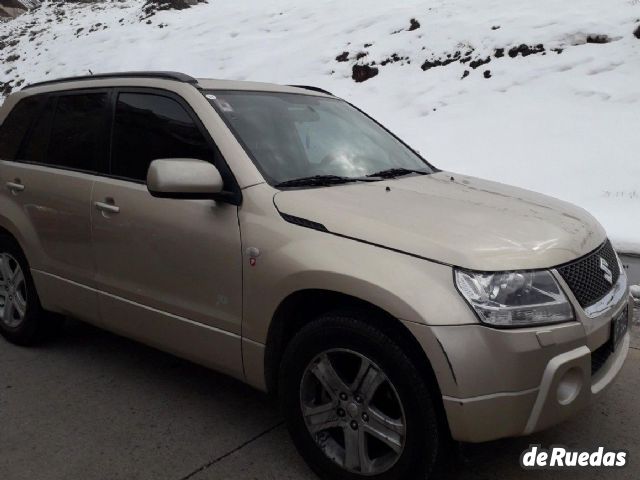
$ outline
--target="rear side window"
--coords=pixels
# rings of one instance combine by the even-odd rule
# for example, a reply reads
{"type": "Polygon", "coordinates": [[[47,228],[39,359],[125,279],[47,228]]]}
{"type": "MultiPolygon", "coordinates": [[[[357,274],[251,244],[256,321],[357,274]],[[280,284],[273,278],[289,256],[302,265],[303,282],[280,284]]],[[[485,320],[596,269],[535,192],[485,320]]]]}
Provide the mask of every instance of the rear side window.
{"type": "Polygon", "coordinates": [[[28,142],[23,146],[23,150],[19,156],[21,160],[37,163],[46,163],[46,156],[55,109],[56,97],[49,97],[44,108],[32,127],[28,142]]]}
{"type": "Polygon", "coordinates": [[[93,171],[98,170],[99,162],[105,158],[108,147],[107,122],[107,115],[108,95],[104,93],[89,93],[58,96],[53,123],[45,164],[78,170],[93,171]]]}
{"type": "Polygon", "coordinates": [[[28,97],[18,102],[0,127],[0,159],[7,160],[15,160],[22,142],[33,120],[37,114],[43,101],[42,97],[28,97]]]}
{"type": "Polygon", "coordinates": [[[113,131],[111,163],[111,174],[117,176],[145,182],[149,164],[154,160],[164,158],[191,158],[214,162],[214,155],[201,132],[187,111],[176,100],[155,94],[121,93],[117,101],[113,131]]]}

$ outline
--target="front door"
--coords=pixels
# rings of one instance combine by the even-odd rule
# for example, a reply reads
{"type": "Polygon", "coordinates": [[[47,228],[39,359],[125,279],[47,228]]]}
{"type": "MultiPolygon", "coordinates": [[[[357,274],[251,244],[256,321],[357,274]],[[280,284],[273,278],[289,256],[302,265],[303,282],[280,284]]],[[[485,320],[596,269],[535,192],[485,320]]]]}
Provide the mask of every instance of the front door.
{"type": "Polygon", "coordinates": [[[216,153],[205,133],[197,124],[189,107],[177,98],[162,93],[116,92],[109,176],[96,180],[92,195],[92,233],[99,304],[102,320],[107,328],[239,377],[242,375],[240,338],[242,297],[241,246],[236,206],[212,200],[165,199],[152,197],[145,186],[146,174],[151,160],[162,158],[193,158],[216,162],[216,153]]]}

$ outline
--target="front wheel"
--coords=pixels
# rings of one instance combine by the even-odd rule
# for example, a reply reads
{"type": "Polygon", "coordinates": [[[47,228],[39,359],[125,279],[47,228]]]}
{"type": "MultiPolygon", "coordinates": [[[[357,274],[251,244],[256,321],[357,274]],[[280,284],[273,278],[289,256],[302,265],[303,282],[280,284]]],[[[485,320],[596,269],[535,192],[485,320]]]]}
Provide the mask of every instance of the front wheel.
{"type": "Polygon", "coordinates": [[[283,359],[280,380],[281,404],[287,425],[296,446],[311,468],[323,478],[360,479],[364,477],[383,480],[392,479],[428,478],[439,455],[440,437],[434,404],[427,385],[412,361],[390,337],[368,324],[364,316],[345,313],[325,315],[302,329],[290,343],[283,359]]]}

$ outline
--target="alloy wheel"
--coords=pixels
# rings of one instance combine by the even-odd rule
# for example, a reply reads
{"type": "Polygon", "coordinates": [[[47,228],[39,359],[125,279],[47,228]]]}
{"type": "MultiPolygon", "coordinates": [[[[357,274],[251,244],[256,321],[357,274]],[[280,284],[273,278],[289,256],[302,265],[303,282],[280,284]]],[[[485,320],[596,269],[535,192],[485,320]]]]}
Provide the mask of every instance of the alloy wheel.
{"type": "Polygon", "coordinates": [[[5,252],[0,255],[0,320],[7,326],[11,328],[15,328],[19,326],[24,319],[27,308],[27,289],[24,274],[17,260],[12,256],[5,252]]]}
{"type": "Polygon", "coordinates": [[[303,417],[308,430],[315,442],[327,457],[344,469],[362,475],[378,475],[393,467],[402,454],[405,444],[406,424],[403,406],[397,391],[383,370],[370,359],[359,353],[344,349],[332,349],[317,355],[307,367],[303,375],[300,388],[300,403],[303,417]]]}

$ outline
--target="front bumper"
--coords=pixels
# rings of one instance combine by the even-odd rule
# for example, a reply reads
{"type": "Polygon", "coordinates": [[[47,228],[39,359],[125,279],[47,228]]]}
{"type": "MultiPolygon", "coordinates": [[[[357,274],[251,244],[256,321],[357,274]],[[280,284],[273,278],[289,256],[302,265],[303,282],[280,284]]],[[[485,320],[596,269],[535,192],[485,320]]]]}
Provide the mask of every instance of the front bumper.
{"type": "Polygon", "coordinates": [[[617,348],[592,376],[592,354],[609,341],[611,320],[628,306],[629,324],[630,329],[633,312],[633,301],[626,290],[625,295],[598,316],[588,316],[583,310],[577,311],[578,321],[561,325],[526,329],[500,330],[480,325],[429,327],[427,331],[411,325],[411,329],[430,356],[438,380],[451,433],[455,440],[470,442],[482,442],[499,438],[526,435],[552,426],[574,415],[601,395],[620,372],[629,351],[630,333],[626,333],[617,348]],[[434,355],[434,345],[439,345],[439,351],[434,355]]]}

